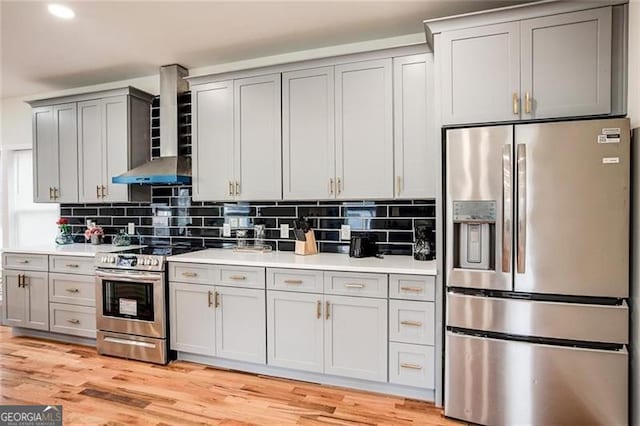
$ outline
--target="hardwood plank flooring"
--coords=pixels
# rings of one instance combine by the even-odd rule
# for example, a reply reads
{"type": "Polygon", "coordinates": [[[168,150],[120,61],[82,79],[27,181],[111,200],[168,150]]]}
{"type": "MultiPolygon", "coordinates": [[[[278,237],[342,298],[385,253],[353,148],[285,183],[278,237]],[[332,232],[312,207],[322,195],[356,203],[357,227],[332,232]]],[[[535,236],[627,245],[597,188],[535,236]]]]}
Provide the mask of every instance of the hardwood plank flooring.
{"type": "Polygon", "coordinates": [[[397,397],[219,369],[178,360],[167,366],[159,366],[97,355],[94,348],[24,337],[13,337],[9,328],[0,327],[0,404],[63,404],[64,423],[68,425],[116,424],[137,425],[188,425],[192,424],[237,425],[241,424],[274,425],[298,424],[313,425],[408,425],[412,424],[445,426],[461,424],[443,417],[441,410],[429,403],[397,397]]]}

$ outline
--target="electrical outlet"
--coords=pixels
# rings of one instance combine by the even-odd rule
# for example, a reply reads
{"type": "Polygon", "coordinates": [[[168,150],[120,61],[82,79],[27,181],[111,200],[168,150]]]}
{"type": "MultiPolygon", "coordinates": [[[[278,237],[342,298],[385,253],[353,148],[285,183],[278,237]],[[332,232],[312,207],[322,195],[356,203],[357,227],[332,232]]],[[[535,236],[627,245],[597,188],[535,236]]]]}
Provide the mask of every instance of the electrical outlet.
{"type": "Polygon", "coordinates": [[[289,225],[287,224],[281,224],[280,227],[280,238],[289,238],[290,231],[289,230],[289,225]]]}
{"type": "Polygon", "coordinates": [[[223,237],[230,237],[231,235],[231,224],[227,223],[226,223],[224,224],[223,225],[223,237]]]}
{"type": "Polygon", "coordinates": [[[127,231],[129,235],[134,235],[135,233],[135,223],[131,222],[129,222],[128,225],[128,231],[127,231]]]}
{"type": "Polygon", "coordinates": [[[350,225],[342,225],[341,228],[340,232],[340,236],[341,240],[350,240],[351,234],[351,229],[350,225]]]}

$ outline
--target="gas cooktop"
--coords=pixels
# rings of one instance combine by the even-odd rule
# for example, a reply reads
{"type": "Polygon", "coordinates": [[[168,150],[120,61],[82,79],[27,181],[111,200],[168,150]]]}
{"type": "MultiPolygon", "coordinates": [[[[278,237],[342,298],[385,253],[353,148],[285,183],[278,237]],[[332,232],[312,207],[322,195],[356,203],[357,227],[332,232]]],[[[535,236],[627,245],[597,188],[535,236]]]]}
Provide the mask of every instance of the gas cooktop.
{"type": "Polygon", "coordinates": [[[125,250],[115,253],[98,253],[95,258],[95,264],[98,269],[130,269],[150,271],[165,271],[166,257],[205,249],[205,247],[201,247],[174,245],[173,246],[163,245],[151,245],[140,248],[125,250]]]}

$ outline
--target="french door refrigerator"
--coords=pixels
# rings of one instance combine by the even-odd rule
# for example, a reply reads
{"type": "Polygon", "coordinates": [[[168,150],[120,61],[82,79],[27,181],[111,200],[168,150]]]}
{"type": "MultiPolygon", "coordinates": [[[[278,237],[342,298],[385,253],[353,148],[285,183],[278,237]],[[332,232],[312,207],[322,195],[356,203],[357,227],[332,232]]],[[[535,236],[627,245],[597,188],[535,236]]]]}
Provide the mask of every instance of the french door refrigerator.
{"type": "Polygon", "coordinates": [[[627,301],[629,295],[630,181],[630,136],[628,119],[607,119],[455,129],[446,131],[445,232],[446,333],[445,350],[445,415],[485,425],[522,425],[581,424],[628,425],[628,369],[629,315],[627,301]]]}

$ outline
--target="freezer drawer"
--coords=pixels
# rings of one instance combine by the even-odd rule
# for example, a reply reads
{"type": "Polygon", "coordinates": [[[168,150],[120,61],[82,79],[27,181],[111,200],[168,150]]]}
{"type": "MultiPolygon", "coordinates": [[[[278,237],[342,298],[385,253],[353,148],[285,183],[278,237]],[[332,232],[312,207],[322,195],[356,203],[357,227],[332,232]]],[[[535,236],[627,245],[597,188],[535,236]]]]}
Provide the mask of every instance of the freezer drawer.
{"type": "Polygon", "coordinates": [[[628,425],[628,355],[626,351],[606,351],[491,339],[446,332],[445,386],[445,415],[470,422],[488,425],[512,425],[516,424],[539,425],[563,424],[602,425],[628,425]]]}
{"type": "Polygon", "coordinates": [[[552,302],[475,296],[452,293],[447,293],[447,326],[461,328],[523,336],[529,336],[590,342],[627,344],[629,340],[629,312],[626,304],[616,306],[552,302]]]}

